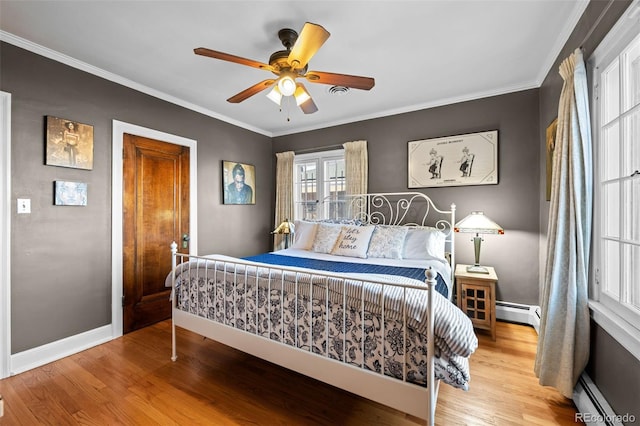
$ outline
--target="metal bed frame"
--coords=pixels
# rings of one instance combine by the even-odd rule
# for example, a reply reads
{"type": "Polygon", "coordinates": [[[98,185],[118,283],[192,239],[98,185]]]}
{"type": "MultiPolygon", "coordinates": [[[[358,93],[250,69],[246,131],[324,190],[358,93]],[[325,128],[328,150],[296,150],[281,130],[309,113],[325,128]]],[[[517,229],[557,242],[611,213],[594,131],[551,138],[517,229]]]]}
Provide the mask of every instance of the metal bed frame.
{"type": "MultiPolygon", "coordinates": [[[[427,386],[421,386],[407,381],[406,371],[403,374],[403,380],[385,375],[383,367],[380,373],[331,358],[313,351],[313,344],[306,350],[278,341],[178,309],[178,298],[176,292],[176,276],[179,265],[186,261],[197,262],[198,268],[208,262],[217,262],[212,273],[216,273],[222,261],[225,275],[240,268],[243,272],[256,265],[239,259],[230,261],[178,253],[177,245],[174,241],[171,245],[172,261],[171,283],[173,296],[172,307],[172,360],[177,361],[176,342],[176,327],[181,327],[239,350],[358,395],[426,420],[429,426],[435,424],[435,412],[439,381],[434,375],[434,320],[433,295],[436,273],[430,268],[426,270],[425,279],[428,289],[411,285],[392,284],[374,279],[366,279],[366,282],[387,286],[401,286],[406,297],[407,289],[422,289],[428,309],[427,348],[427,386]]],[[[455,204],[448,210],[441,210],[435,207],[431,199],[422,193],[381,193],[353,196],[350,202],[353,216],[366,223],[411,226],[434,226],[446,234],[447,248],[451,257],[452,275],[455,268],[455,259],[453,227],[455,223],[455,204]],[[427,222],[435,214],[438,218],[427,222]]],[[[344,281],[345,277],[339,274],[318,271],[311,276],[311,283],[320,280],[344,281]]],[[[278,266],[269,268],[268,277],[273,270],[281,274],[300,274],[300,270],[278,266]]],[[[382,290],[382,350],[384,358],[384,290],[382,290]]],[[[403,325],[405,346],[407,321],[405,315],[403,325]]],[[[365,307],[364,295],[360,314],[363,319],[365,307]]],[[[405,371],[407,352],[405,349],[403,366],[405,371]]],[[[270,292],[272,284],[270,278],[267,283],[270,292]]],[[[298,296],[296,284],[296,301],[298,296]]],[[[342,307],[344,313],[346,303],[342,307]]],[[[269,309],[269,325],[271,320],[269,309]]]]}

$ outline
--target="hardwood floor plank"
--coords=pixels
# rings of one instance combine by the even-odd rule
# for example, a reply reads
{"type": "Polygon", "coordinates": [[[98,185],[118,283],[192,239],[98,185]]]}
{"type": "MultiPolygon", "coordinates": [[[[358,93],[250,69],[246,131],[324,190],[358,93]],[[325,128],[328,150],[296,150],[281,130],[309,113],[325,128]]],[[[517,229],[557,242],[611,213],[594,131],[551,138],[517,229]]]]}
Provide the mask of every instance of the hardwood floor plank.
{"type": "MultiPolygon", "coordinates": [[[[0,381],[0,390],[5,402],[5,416],[0,419],[0,425],[171,425],[390,425],[425,425],[424,421],[282,368],[184,330],[178,329],[178,361],[171,362],[171,321],[164,321],[107,343],[36,369],[0,381]]],[[[573,425],[576,411],[572,401],[565,398],[552,388],[540,386],[533,372],[537,338],[535,330],[527,326],[498,322],[496,342],[488,334],[479,333],[479,348],[470,360],[472,377],[468,393],[441,383],[436,414],[437,425],[573,425]]]]}

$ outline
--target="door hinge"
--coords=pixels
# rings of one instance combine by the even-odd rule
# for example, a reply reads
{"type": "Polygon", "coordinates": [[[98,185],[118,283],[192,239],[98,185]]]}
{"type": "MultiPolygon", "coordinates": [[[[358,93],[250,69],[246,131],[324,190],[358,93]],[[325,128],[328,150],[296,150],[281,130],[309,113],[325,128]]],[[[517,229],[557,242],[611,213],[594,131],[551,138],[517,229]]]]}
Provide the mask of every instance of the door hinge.
{"type": "Polygon", "coordinates": [[[125,297],[123,294],[122,299],[122,307],[125,307],[125,297]]]}

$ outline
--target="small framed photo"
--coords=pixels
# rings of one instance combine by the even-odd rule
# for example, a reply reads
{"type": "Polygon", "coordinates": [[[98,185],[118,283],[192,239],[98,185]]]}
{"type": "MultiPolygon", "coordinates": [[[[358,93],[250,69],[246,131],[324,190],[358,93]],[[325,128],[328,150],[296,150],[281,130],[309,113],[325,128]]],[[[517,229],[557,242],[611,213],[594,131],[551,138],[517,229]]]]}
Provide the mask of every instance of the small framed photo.
{"type": "Polygon", "coordinates": [[[223,190],[223,204],[255,204],[255,184],[256,182],[255,167],[249,164],[231,161],[222,161],[222,170],[223,174],[222,178],[223,190]]]}
{"type": "Polygon", "coordinates": [[[92,170],[93,166],[93,126],[66,119],[48,116],[46,118],[46,155],[45,164],[47,165],[92,170]]]}
{"type": "Polygon", "coordinates": [[[438,187],[455,186],[498,184],[498,130],[484,132],[412,141],[408,142],[408,188],[438,187]]]}
{"type": "Polygon", "coordinates": [[[55,194],[54,203],[56,205],[71,206],[87,206],[87,183],[64,181],[54,181],[55,188],[54,190],[55,194]]]}

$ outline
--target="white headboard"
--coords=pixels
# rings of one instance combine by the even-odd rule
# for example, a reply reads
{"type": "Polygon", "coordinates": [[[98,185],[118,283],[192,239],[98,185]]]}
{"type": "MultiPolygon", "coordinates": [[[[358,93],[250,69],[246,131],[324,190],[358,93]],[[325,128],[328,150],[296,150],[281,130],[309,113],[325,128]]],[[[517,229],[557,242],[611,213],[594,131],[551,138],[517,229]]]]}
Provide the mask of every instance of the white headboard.
{"type": "Polygon", "coordinates": [[[449,260],[453,270],[455,266],[455,253],[454,230],[456,205],[451,203],[449,210],[438,208],[427,194],[416,192],[398,192],[396,193],[374,193],[343,196],[339,198],[331,197],[326,198],[322,203],[342,203],[345,208],[329,208],[324,211],[332,211],[336,216],[339,212],[343,212],[342,217],[334,217],[330,219],[338,219],[345,218],[356,219],[366,224],[373,224],[403,226],[431,226],[446,234],[446,249],[450,256],[449,260]]]}

